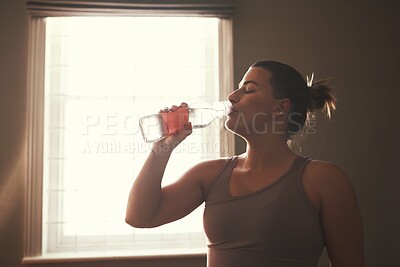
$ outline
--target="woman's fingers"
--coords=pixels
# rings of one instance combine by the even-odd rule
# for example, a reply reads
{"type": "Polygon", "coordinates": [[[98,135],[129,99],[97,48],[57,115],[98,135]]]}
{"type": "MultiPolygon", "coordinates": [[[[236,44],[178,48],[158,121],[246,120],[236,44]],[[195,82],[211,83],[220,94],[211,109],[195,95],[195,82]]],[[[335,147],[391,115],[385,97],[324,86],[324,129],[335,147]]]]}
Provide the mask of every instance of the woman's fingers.
{"type": "Polygon", "coordinates": [[[171,112],[176,111],[179,107],[176,105],[172,105],[170,109],[169,109],[171,112]]]}
{"type": "Polygon", "coordinates": [[[183,135],[185,135],[185,137],[191,134],[192,132],[192,126],[191,122],[185,122],[183,130],[180,133],[183,135]]]}
{"type": "Polygon", "coordinates": [[[164,108],[159,111],[161,112],[171,112],[175,111],[180,108],[184,107],[188,107],[188,104],[184,102],[182,102],[179,106],[175,105],[172,105],[169,109],[168,107],[164,107],[164,108]]]}

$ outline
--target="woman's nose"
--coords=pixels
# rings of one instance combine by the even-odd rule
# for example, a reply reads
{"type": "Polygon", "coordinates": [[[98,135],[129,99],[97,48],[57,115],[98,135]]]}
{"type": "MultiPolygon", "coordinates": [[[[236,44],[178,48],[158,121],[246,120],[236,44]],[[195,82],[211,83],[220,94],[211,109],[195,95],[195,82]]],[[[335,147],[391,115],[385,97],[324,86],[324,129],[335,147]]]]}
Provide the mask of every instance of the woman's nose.
{"type": "Polygon", "coordinates": [[[231,102],[233,103],[237,103],[239,100],[237,92],[237,90],[234,91],[228,95],[227,99],[231,102]]]}

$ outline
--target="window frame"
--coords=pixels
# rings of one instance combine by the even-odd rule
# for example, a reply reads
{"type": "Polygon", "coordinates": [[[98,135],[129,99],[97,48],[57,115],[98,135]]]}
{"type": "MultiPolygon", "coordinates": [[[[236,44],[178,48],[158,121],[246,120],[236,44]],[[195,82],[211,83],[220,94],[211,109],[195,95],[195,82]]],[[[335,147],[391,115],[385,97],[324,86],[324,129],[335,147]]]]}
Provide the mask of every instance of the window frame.
{"type": "MultiPolygon", "coordinates": [[[[220,98],[224,99],[233,87],[233,65],[232,26],[231,5],[223,6],[224,13],[219,14],[212,11],[215,5],[166,5],[120,4],[90,3],[83,7],[82,2],[70,1],[75,4],[72,9],[68,6],[50,5],[57,1],[46,1],[27,1],[27,7],[30,14],[29,21],[28,81],[28,172],[26,184],[25,240],[24,260],[34,257],[42,257],[42,240],[48,237],[43,237],[42,227],[43,209],[43,177],[44,113],[44,91],[45,81],[44,77],[45,63],[45,18],[55,16],[110,16],[110,14],[118,16],[162,15],[167,16],[190,16],[211,16],[219,18],[219,52],[220,98]],[[181,13],[182,9],[186,12],[181,13]]],[[[234,151],[234,135],[222,134],[220,143],[224,144],[222,156],[231,155],[234,151]]],[[[220,9],[222,5],[217,5],[220,9]]]]}

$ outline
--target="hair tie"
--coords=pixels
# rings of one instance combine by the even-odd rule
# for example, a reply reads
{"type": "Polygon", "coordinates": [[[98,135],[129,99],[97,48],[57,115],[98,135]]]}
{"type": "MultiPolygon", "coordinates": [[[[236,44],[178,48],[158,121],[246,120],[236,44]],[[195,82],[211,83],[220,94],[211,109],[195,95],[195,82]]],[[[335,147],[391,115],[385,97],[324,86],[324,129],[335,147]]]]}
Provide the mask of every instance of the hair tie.
{"type": "Polygon", "coordinates": [[[313,72],[311,75],[311,76],[306,75],[307,86],[310,88],[311,88],[313,84],[314,74],[313,72]]]}

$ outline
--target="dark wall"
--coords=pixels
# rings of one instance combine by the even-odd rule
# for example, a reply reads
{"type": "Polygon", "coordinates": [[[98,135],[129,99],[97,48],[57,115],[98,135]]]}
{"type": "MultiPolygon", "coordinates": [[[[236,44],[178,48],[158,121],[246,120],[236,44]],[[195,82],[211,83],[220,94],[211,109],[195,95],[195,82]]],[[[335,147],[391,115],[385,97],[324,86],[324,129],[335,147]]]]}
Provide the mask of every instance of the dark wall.
{"type": "MultiPolygon", "coordinates": [[[[398,69],[400,40],[400,6],[398,1],[343,1],[320,1],[314,0],[296,1],[288,0],[272,1],[236,0],[236,11],[234,19],[234,64],[235,84],[239,81],[250,64],[259,59],[271,59],[285,62],[296,67],[303,75],[315,72],[317,78],[331,77],[331,84],[336,88],[338,96],[338,110],[330,123],[321,116],[317,118],[316,133],[309,136],[303,144],[303,153],[312,157],[335,162],[347,172],[358,194],[364,220],[367,266],[397,266],[396,255],[400,251],[399,236],[400,214],[398,204],[399,175],[395,169],[397,161],[397,151],[400,147],[397,137],[399,106],[396,98],[399,94],[398,69]]],[[[23,244],[24,186],[27,173],[27,144],[26,139],[27,81],[28,21],[24,0],[1,0],[0,5],[0,111],[1,124],[0,144],[0,267],[19,267],[23,254],[23,244]]],[[[204,258],[176,259],[142,260],[135,262],[135,266],[205,266],[204,258]]],[[[120,266],[116,262],[100,263],[87,263],[69,263],[68,266],[120,266]]],[[[237,152],[243,152],[244,144],[238,140],[237,152]]],[[[319,266],[327,266],[325,256],[319,266]]],[[[122,261],[121,266],[131,266],[129,262],[122,261]]]]}
{"type": "Polygon", "coordinates": [[[26,144],[26,109],[27,91],[26,87],[27,81],[27,43],[28,39],[27,20],[23,0],[19,1],[0,1],[0,34],[1,38],[0,47],[0,120],[1,124],[0,137],[0,267],[10,267],[19,266],[23,253],[23,246],[24,186],[27,170],[26,159],[27,155],[26,144]]]}

